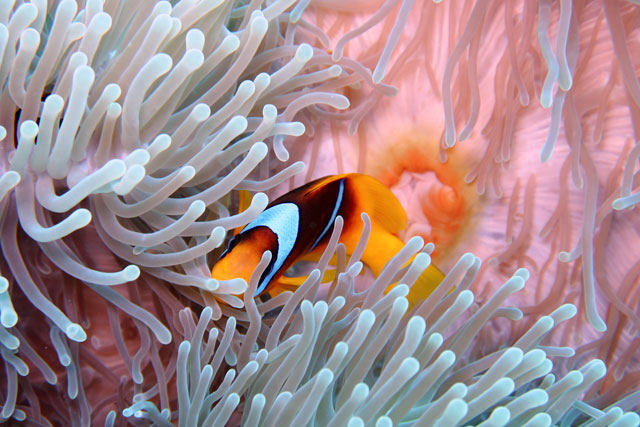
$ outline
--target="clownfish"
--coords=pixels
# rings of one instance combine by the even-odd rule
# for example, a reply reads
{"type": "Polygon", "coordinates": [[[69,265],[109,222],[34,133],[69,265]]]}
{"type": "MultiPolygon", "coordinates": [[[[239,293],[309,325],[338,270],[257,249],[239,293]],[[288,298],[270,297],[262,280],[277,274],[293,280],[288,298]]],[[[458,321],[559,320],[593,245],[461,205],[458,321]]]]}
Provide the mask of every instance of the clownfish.
{"type": "MultiPolygon", "coordinates": [[[[361,213],[366,212],[371,220],[371,232],[361,260],[377,277],[385,265],[406,244],[395,234],[406,227],[407,216],[399,201],[386,186],[371,176],[354,173],[340,175],[329,176],[312,181],[281,196],[268,205],[263,212],[229,241],[228,246],[212,269],[211,277],[222,281],[240,277],[248,283],[264,252],[268,250],[272,253],[271,261],[261,276],[254,297],[266,292],[273,296],[285,291],[296,289],[283,274],[299,260],[318,261],[326,248],[332,233],[335,220],[339,214],[345,221],[339,241],[345,245],[348,256],[353,253],[359,241],[362,229],[361,213]]],[[[412,306],[429,295],[443,281],[444,275],[433,263],[421,275],[412,287],[408,298],[412,306]]]]}

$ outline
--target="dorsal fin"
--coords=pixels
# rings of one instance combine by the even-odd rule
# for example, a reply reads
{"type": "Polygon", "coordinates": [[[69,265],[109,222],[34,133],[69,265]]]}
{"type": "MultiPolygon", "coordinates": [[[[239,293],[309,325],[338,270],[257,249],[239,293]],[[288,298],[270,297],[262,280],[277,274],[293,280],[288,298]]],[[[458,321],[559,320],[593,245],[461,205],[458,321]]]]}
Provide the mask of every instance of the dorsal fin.
{"type": "MultiPolygon", "coordinates": [[[[395,234],[407,227],[407,217],[404,209],[398,200],[389,188],[372,176],[356,173],[349,173],[347,174],[335,175],[324,177],[308,183],[294,191],[303,197],[312,195],[316,191],[330,183],[338,180],[345,179],[353,184],[356,190],[357,200],[355,201],[360,211],[367,213],[374,224],[376,224],[388,232],[395,234]]],[[[292,192],[287,194],[291,198],[292,192]]]]}
{"type": "Polygon", "coordinates": [[[349,177],[351,175],[356,175],[354,174],[344,174],[340,175],[333,175],[324,177],[310,182],[299,188],[304,190],[304,194],[308,194],[312,193],[318,189],[332,182],[337,181],[341,179],[349,177]]]}
{"type": "Polygon", "coordinates": [[[407,216],[405,211],[399,201],[389,188],[373,177],[366,175],[353,173],[344,176],[351,180],[357,189],[357,194],[363,197],[359,197],[360,208],[368,214],[372,222],[378,225],[387,231],[395,234],[407,227],[407,216]]]}

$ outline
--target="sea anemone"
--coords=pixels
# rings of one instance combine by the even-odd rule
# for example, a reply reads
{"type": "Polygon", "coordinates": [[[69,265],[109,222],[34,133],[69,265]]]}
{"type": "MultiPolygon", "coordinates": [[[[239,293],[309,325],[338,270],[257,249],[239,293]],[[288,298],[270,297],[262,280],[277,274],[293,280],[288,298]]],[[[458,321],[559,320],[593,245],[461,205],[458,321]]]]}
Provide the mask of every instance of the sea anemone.
{"type": "MultiPolygon", "coordinates": [[[[638,44],[637,7],[615,1],[538,5],[480,1],[440,5],[393,1],[365,6],[366,19],[333,2],[186,0],[175,2],[38,0],[0,4],[1,171],[0,182],[0,351],[3,361],[0,419],[43,425],[204,424],[394,424],[425,419],[441,425],[558,424],[637,425],[637,391],[638,269],[633,254],[634,211],[613,212],[636,204],[634,167],[640,151],[625,142],[640,133],[640,90],[630,52],[638,44]],[[348,259],[337,240],[341,227],[338,219],[330,247],[302,287],[265,301],[251,299],[263,262],[249,281],[211,279],[210,271],[228,234],[257,216],[272,196],[301,179],[306,163],[308,178],[336,171],[367,171],[391,185],[428,186],[410,229],[437,243],[437,250],[414,237],[373,283],[362,276],[357,254],[348,259]],[[404,296],[432,256],[450,271],[440,288],[409,314],[404,296]],[[433,97],[401,107],[392,103],[406,92],[419,99],[416,68],[424,67],[421,83],[433,97]],[[502,306],[506,298],[523,287],[529,275],[538,284],[511,297],[519,307],[502,306]],[[334,281],[320,283],[334,253],[337,258],[334,281]],[[435,174],[436,180],[401,181],[404,173],[435,174]],[[389,144],[406,147],[401,156],[389,156],[389,144]],[[547,143],[536,145],[524,140],[545,134],[547,143]],[[469,149],[453,142],[468,138],[477,143],[469,149]],[[541,189],[549,189],[555,197],[542,203],[541,189]],[[470,120],[458,136],[456,126],[465,116],[470,120]],[[604,254],[614,248],[617,258],[609,263],[604,254]],[[569,148],[553,146],[564,135],[569,148]],[[410,268],[400,267],[420,251],[410,268]],[[537,247],[549,248],[542,256],[532,251],[537,247]],[[384,296],[388,284],[401,283],[384,296]],[[496,228],[506,220],[506,233],[496,228]]],[[[363,245],[368,234],[364,215],[363,245]]]]}
{"type": "MultiPolygon", "coordinates": [[[[628,208],[636,204],[638,147],[632,142],[638,139],[638,64],[630,53],[638,46],[640,34],[632,23],[640,10],[631,2],[511,2],[473,1],[416,4],[407,18],[402,12],[409,2],[386,2],[389,14],[361,13],[335,2],[324,2],[313,11],[326,28],[339,28],[355,21],[357,28],[335,35],[334,59],[346,52],[373,69],[382,66],[374,52],[382,52],[400,27],[406,35],[399,40],[383,81],[398,88],[398,96],[389,98],[372,91],[350,95],[352,108],[313,137],[318,152],[349,153],[333,164],[336,169],[366,171],[389,185],[408,210],[410,226],[407,236],[418,234],[437,244],[433,261],[447,270],[467,250],[484,260],[473,288],[477,301],[487,300],[519,267],[527,267],[532,276],[526,288],[512,298],[525,315],[521,322],[507,323],[478,340],[477,347],[489,351],[500,342],[512,342],[549,310],[549,305],[559,301],[575,304],[579,314],[550,336],[555,343],[575,347],[575,359],[602,358],[610,368],[604,379],[591,389],[590,396],[601,395],[603,404],[637,392],[638,364],[638,267],[633,248],[637,246],[637,212],[628,208]]],[[[309,169],[319,162],[308,161],[307,177],[317,174],[309,169]]],[[[314,154],[302,153],[307,160],[314,154]]]]}
{"type": "MultiPolygon", "coordinates": [[[[89,1],[81,11],[75,1],[4,4],[0,26],[3,154],[2,197],[2,354],[5,361],[3,418],[39,420],[42,412],[57,412],[62,425],[75,418],[88,425],[97,408],[120,406],[143,388],[143,371],[150,368],[159,381],[169,381],[173,373],[163,371],[172,351],[159,349],[184,331],[177,331],[178,311],[190,302],[211,308],[217,321],[225,308],[244,306],[235,295],[243,293],[247,285],[239,280],[217,282],[211,278],[208,255],[224,242],[226,231],[247,223],[268,204],[264,192],[301,171],[304,165],[297,161],[272,173],[266,158],[271,149],[281,157],[288,156],[281,138],[303,134],[305,125],[291,120],[299,110],[320,104],[344,109],[350,104],[344,96],[327,91],[321,86],[342,72],[341,68],[281,31],[281,26],[300,13],[299,7],[283,14],[295,2],[283,1],[264,6],[219,1],[138,3],[89,1]],[[234,190],[254,191],[250,204],[242,213],[229,213],[234,190]],[[66,377],[67,393],[57,390],[38,399],[42,380],[54,385],[66,377]],[[105,381],[112,384],[97,391],[90,384],[105,381]]],[[[305,26],[312,36],[316,27],[305,26]]]]}
{"type": "MultiPolygon", "coordinates": [[[[346,260],[337,242],[342,229],[340,219],[324,256],[326,262],[336,250],[338,257],[337,274],[326,299],[317,298],[317,289],[327,264],[322,261],[283,306],[275,321],[261,319],[274,308],[272,303],[258,303],[246,293],[244,298],[248,323],[247,333],[237,336],[235,317],[229,318],[219,345],[215,349],[218,331],[203,339],[212,315],[211,308],[204,308],[196,324],[189,308],[183,310],[184,328],[192,331],[180,345],[177,358],[178,425],[225,425],[242,400],[244,404],[240,418],[243,426],[301,425],[354,426],[428,425],[441,426],[466,425],[522,425],[533,426],[570,425],[577,420],[591,420],[591,425],[636,425],[640,420],[639,415],[614,406],[602,411],[578,399],[586,390],[605,375],[606,367],[601,360],[592,360],[559,377],[553,374],[553,359],[574,356],[572,348],[541,345],[553,328],[576,315],[576,308],[570,304],[560,305],[541,318],[509,347],[503,347],[477,358],[467,356],[475,335],[490,324],[505,318],[515,322],[523,316],[518,308],[503,306],[504,301],[524,287],[530,273],[521,268],[486,302],[460,323],[474,302],[474,294],[470,289],[481,261],[470,253],[464,255],[433,294],[407,316],[409,287],[430,263],[431,244],[404,271],[399,268],[424,247],[422,239],[416,236],[390,261],[371,287],[360,293],[355,291],[354,283],[363,267],[357,256],[346,260]],[[223,357],[232,368],[227,370],[218,386],[211,388],[212,378],[222,374],[220,367],[223,357]],[[384,296],[383,291],[398,278],[400,283],[384,296]]],[[[159,411],[151,401],[139,399],[122,413],[162,425],[170,425],[170,411],[159,411]]],[[[251,278],[248,291],[255,291],[262,273],[271,259],[267,252],[251,278]]],[[[365,231],[361,238],[365,243],[369,233],[365,231]]]]}

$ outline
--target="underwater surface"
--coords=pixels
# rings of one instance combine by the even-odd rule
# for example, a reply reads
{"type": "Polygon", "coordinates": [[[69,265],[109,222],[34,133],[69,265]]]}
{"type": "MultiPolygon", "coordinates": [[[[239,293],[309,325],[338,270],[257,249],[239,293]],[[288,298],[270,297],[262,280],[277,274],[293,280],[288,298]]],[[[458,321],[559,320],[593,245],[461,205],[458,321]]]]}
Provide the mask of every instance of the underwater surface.
{"type": "Polygon", "coordinates": [[[187,0],[178,1],[36,0],[0,2],[0,245],[3,254],[0,269],[0,420],[10,425],[234,425],[635,426],[639,424],[640,220],[638,214],[640,106],[640,8],[636,1],[477,1],[187,0]],[[300,221],[295,229],[266,207],[280,196],[317,178],[352,173],[371,175],[381,187],[345,182],[313,198],[290,197],[291,211],[317,215],[323,226],[300,221]],[[223,255],[231,240],[242,266],[223,269],[223,255]],[[262,237],[253,240],[243,226],[260,221],[262,237]],[[296,247],[295,257],[282,249],[296,247]]]}

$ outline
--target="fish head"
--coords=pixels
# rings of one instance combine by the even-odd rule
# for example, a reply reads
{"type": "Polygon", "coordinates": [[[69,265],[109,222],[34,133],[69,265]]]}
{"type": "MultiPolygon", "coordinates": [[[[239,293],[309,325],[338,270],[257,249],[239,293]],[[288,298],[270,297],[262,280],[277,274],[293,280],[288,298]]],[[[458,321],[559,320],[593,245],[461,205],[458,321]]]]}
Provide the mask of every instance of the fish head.
{"type": "Polygon", "coordinates": [[[227,249],[213,266],[211,273],[211,277],[217,280],[229,280],[239,278],[245,280],[249,284],[251,277],[258,265],[265,251],[271,251],[272,254],[277,253],[277,239],[269,229],[265,227],[257,227],[241,233],[236,236],[230,241],[227,249]]]}

